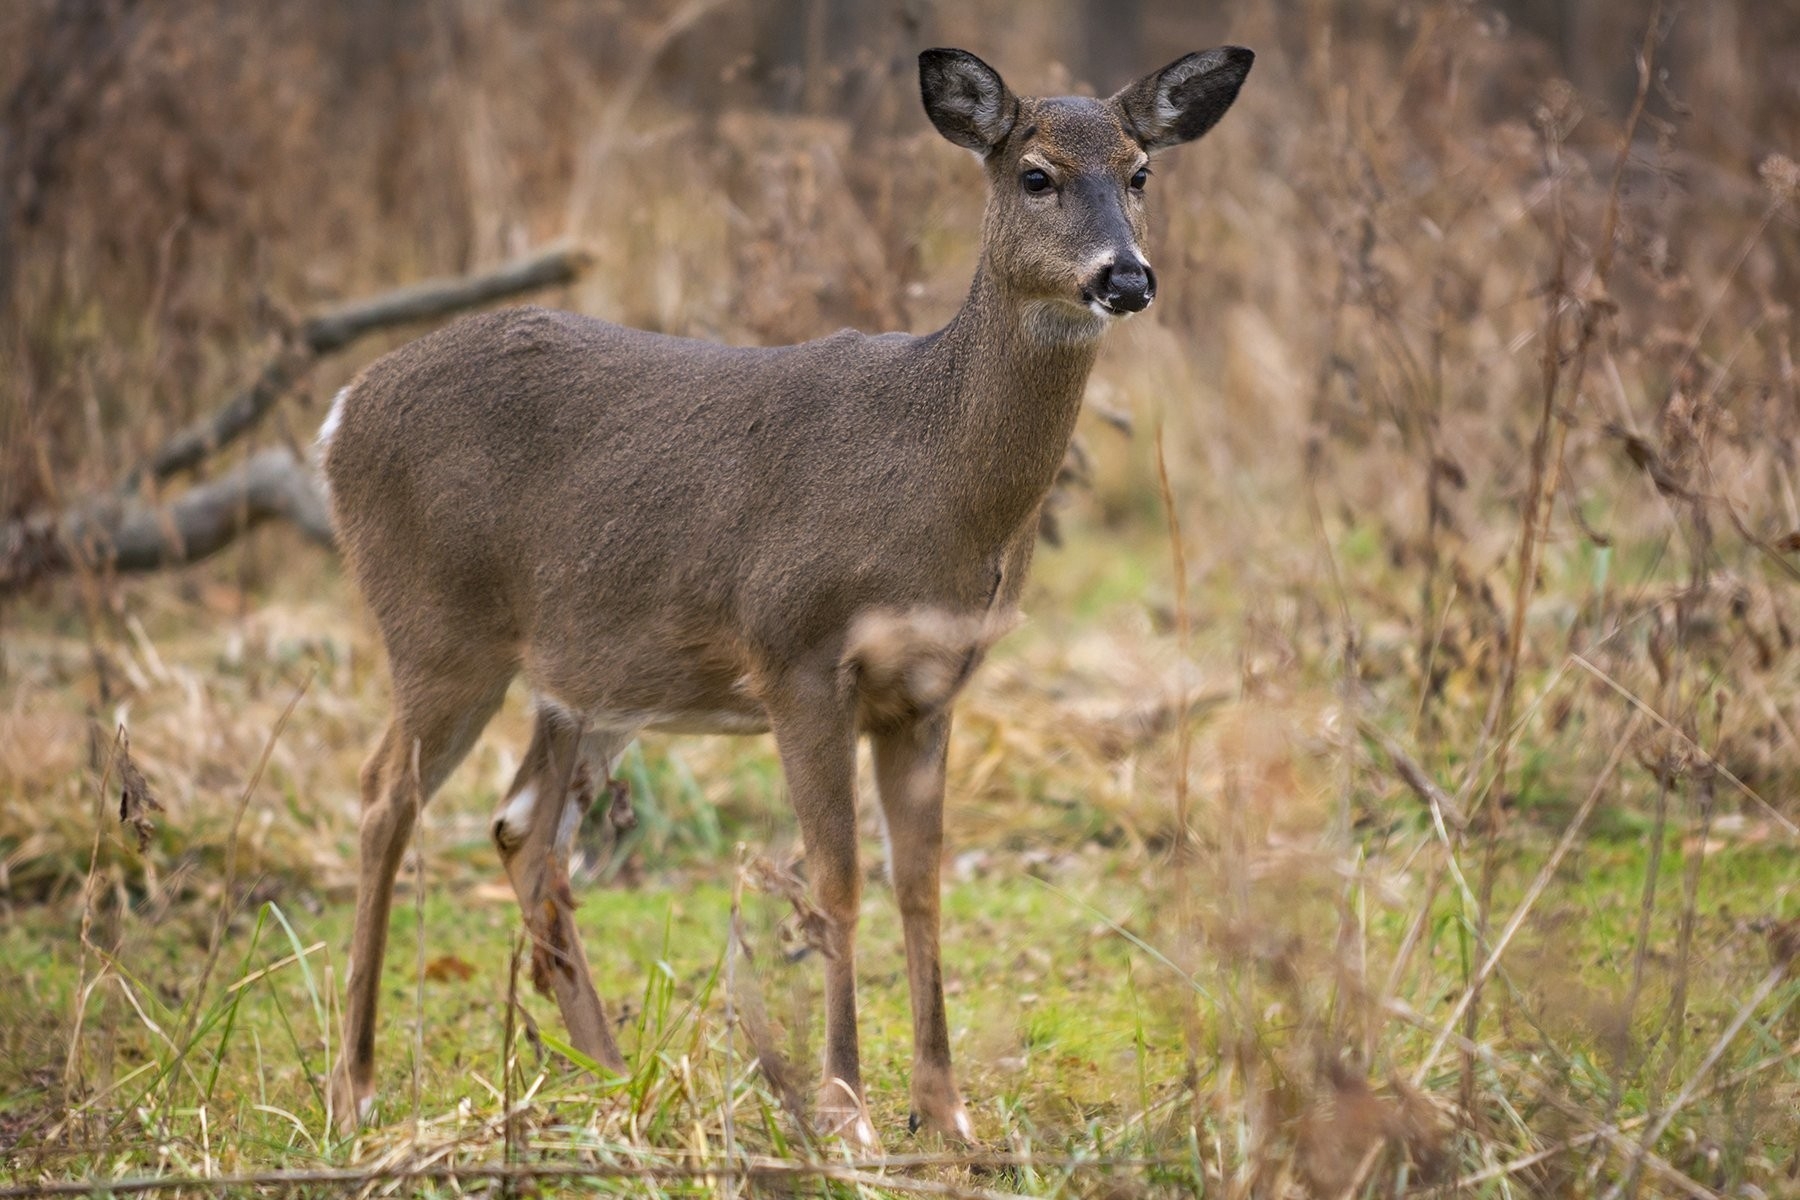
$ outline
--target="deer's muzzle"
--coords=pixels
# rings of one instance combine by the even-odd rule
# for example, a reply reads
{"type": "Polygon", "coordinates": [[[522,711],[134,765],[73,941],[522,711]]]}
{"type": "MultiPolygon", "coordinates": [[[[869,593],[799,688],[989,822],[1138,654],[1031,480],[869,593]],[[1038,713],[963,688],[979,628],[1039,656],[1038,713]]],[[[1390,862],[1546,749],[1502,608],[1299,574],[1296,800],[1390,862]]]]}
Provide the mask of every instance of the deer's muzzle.
{"type": "Polygon", "coordinates": [[[1120,315],[1139,312],[1148,307],[1155,297],[1156,289],[1155,275],[1147,263],[1134,256],[1115,260],[1102,268],[1084,290],[1083,300],[1091,305],[1096,304],[1109,313],[1120,315]]]}

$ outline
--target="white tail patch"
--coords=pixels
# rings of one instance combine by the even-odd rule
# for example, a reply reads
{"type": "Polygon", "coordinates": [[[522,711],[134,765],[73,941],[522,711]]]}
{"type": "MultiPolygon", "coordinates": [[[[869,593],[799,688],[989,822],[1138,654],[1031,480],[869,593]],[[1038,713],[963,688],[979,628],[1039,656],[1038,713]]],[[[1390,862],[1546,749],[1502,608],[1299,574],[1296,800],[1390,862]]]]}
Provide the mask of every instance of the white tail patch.
{"type": "Polygon", "coordinates": [[[351,383],[339,389],[316,436],[312,460],[313,471],[322,493],[329,499],[330,493],[329,479],[324,469],[325,458],[341,424],[346,402],[354,387],[351,383]]]}
{"type": "Polygon", "coordinates": [[[317,447],[321,455],[328,449],[340,427],[346,402],[353,389],[354,383],[339,389],[318,432],[316,440],[317,447]]]}

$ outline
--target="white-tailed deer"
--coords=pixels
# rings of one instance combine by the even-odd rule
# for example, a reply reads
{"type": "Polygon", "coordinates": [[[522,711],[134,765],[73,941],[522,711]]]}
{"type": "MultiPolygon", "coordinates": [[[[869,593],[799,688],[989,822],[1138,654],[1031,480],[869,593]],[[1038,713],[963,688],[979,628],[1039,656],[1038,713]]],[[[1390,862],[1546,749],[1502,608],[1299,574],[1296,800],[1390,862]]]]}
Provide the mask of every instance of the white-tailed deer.
{"type": "Polygon", "coordinates": [[[926,50],[919,59],[924,106],[939,132],[982,158],[989,183],[978,265],[964,304],[945,328],[922,337],[844,332],[797,346],[743,349],[641,332],[570,313],[524,308],[470,318],[389,353],[342,392],[320,436],[340,543],[384,636],[393,681],[393,717],[362,774],[361,873],[351,952],[342,1064],[331,1091],[338,1121],[353,1128],[373,1096],[376,1011],[395,875],[419,809],[473,744],[521,670],[537,698],[533,741],[495,817],[493,832],[534,943],[533,980],[557,1001],[575,1047],[609,1068],[623,1065],[574,926],[566,870],[573,835],[616,758],[640,730],[774,735],[805,845],[808,874],[828,923],[824,1118],[835,1130],[872,1144],[859,1067],[853,948],[860,900],[854,758],[858,735],[869,735],[903,928],[913,1015],[913,1121],[965,1141],[973,1131],[953,1078],[939,966],[939,875],[946,750],[952,700],[1013,610],[1033,551],[1038,515],[1068,445],[1103,330],[1152,302],[1156,280],[1141,250],[1149,157],[1207,132],[1233,102],[1253,60],[1250,50],[1228,47],[1186,56],[1108,98],[1017,98],[989,66],[962,50],[926,50]]]}

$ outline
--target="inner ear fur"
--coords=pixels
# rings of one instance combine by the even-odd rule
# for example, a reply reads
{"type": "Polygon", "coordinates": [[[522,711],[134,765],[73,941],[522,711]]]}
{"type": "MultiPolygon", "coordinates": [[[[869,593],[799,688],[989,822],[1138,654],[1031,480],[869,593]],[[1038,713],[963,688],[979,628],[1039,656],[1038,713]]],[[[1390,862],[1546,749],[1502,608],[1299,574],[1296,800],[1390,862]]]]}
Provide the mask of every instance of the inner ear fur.
{"type": "Polygon", "coordinates": [[[1018,102],[997,71],[973,54],[959,49],[940,48],[924,50],[919,57],[921,94],[924,106],[934,125],[946,139],[986,157],[1008,136],[1018,114],[1018,102]]]}
{"type": "Polygon", "coordinates": [[[1149,153],[1199,138],[1213,127],[1233,103],[1254,61],[1254,52],[1242,47],[1227,46],[1187,55],[1125,87],[1111,99],[1119,106],[1129,128],[1149,153]]]}

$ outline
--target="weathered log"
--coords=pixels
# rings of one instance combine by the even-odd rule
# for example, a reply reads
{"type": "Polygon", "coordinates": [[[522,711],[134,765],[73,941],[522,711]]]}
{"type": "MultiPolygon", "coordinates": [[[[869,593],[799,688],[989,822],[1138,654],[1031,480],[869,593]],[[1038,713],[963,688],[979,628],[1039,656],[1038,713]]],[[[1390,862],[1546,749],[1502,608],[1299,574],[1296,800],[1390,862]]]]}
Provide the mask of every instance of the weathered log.
{"type": "Polygon", "coordinates": [[[239,467],[184,492],[166,505],[158,506],[128,497],[113,497],[60,515],[12,523],[0,532],[0,595],[16,592],[43,575],[63,573],[80,566],[99,571],[146,572],[194,563],[216,553],[248,530],[271,518],[287,519],[318,544],[332,546],[333,537],[324,495],[310,468],[284,446],[261,451],[239,467]]]}
{"type": "Polygon", "coordinates": [[[218,449],[242,435],[262,419],[316,360],[316,356],[305,350],[289,346],[284,348],[262,368],[254,382],[216,411],[167,440],[147,462],[129,472],[116,489],[119,498],[137,496],[146,478],[159,481],[198,465],[218,449]]]}
{"type": "Polygon", "coordinates": [[[255,426],[318,359],[374,331],[398,325],[433,321],[531,290],[573,281],[590,261],[589,253],[575,244],[558,244],[479,274],[432,280],[323,311],[305,319],[247,387],[220,408],[168,440],[110,493],[83,501],[61,513],[39,515],[0,525],[0,596],[17,592],[38,578],[84,566],[123,572],[141,572],[188,564],[209,556],[269,517],[291,520],[317,543],[333,544],[323,492],[309,468],[286,449],[266,450],[220,478],[198,485],[167,504],[157,505],[143,495],[144,485],[195,467],[255,426]]]}
{"type": "Polygon", "coordinates": [[[589,263],[591,255],[577,244],[558,244],[481,274],[426,281],[366,300],[348,303],[307,318],[301,328],[301,340],[317,356],[327,355],[372,331],[398,324],[435,320],[478,306],[527,291],[572,282],[589,263]]]}
{"type": "Polygon", "coordinates": [[[340,349],[371,332],[396,325],[432,321],[531,290],[573,281],[591,257],[579,245],[559,244],[479,274],[426,281],[365,300],[348,303],[304,319],[295,334],[264,367],[254,382],[223,406],[172,437],[118,485],[121,495],[137,493],[146,479],[160,481],[196,465],[255,426],[318,358],[340,349]]]}

